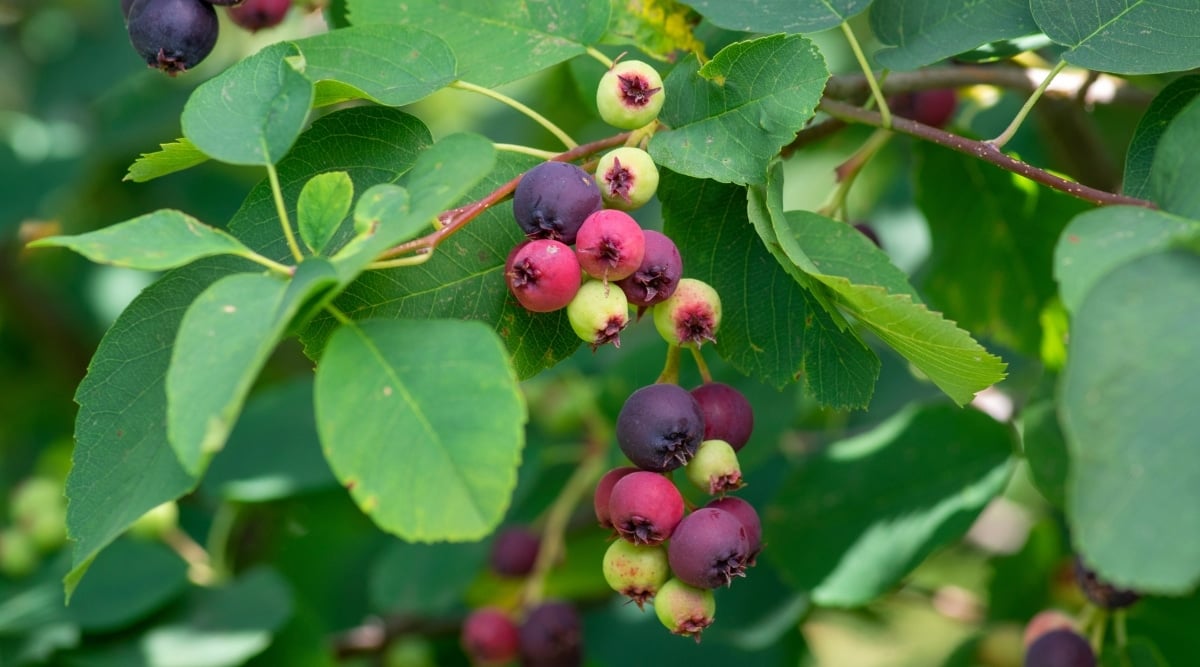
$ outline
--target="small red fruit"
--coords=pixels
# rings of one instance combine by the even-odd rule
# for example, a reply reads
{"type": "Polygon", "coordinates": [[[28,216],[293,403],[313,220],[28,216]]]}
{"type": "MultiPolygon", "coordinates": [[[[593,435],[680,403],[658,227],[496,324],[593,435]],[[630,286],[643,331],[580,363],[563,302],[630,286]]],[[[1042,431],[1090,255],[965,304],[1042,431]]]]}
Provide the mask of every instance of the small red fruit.
{"type": "Polygon", "coordinates": [[[601,280],[619,280],[632,274],[641,264],[645,250],[644,232],[633,217],[619,210],[603,209],[588,216],[579,229],[576,240],[576,251],[580,266],[588,275],[601,280]]]}
{"type": "Polygon", "coordinates": [[[532,312],[551,312],[566,307],[576,295],[580,287],[582,278],[578,261],[570,247],[559,241],[548,239],[537,239],[519,244],[511,251],[506,263],[505,278],[510,291],[522,306],[532,312]]]}

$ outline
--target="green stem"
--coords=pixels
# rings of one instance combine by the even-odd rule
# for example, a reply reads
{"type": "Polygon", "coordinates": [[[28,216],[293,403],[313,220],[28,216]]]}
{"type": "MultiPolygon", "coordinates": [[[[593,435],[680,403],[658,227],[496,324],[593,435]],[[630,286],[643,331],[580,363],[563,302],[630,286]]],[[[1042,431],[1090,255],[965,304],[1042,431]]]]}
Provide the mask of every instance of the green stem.
{"type": "Polygon", "coordinates": [[[891,128],[892,122],[891,112],[884,97],[879,83],[876,79],[861,47],[852,30],[847,22],[843,22],[840,27],[848,42],[865,76],[882,118],[884,128],[891,128]]]}
{"type": "Polygon", "coordinates": [[[508,106],[528,117],[536,122],[555,136],[569,149],[577,148],[578,144],[565,132],[551,121],[529,107],[514,99],[496,91],[460,80],[450,84],[453,87],[487,96],[508,106]]]}
{"type": "Polygon", "coordinates": [[[353,325],[353,320],[337,307],[332,304],[327,304],[324,309],[331,314],[341,325],[353,325]]]}
{"type": "Polygon", "coordinates": [[[432,257],[432,253],[424,253],[395,259],[376,261],[371,263],[366,266],[366,270],[376,270],[405,267],[419,265],[424,263],[432,257]]]}
{"type": "Polygon", "coordinates": [[[692,346],[690,350],[695,361],[702,379],[704,383],[710,383],[713,381],[711,373],[709,368],[703,357],[701,350],[698,346],[692,346]]]}
{"type": "MultiPolygon", "coordinates": [[[[839,183],[830,201],[822,207],[818,212],[829,217],[838,217],[839,212],[844,213],[849,193],[858,176],[869,161],[890,139],[893,133],[885,129],[877,129],[859,149],[849,158],[835,169],[836,176],[839,183]]],[[[842,219],[848,219],[847,215],[842,215],[842,219]]]]}
{"type": "Polygon", "coordinates": [[[1090,640],[1093,650],[1097,656],[1102,654],[1108,618],[1107,612],[1103,609],[1099,609],[1091,631],[1090,640]]]}
{"type": "Polygon", "coordinates": [[[586,47],[586,53],[601,63],[607,68],[612,68],[614,61],[598,50],[594,47],[586,47]]]}
{"type": "Polygon", "coordinates": [[[1068,63],[1064,60],[1060,60],[1056,66],[1051,70],[1030,96],[1007,128],[998,136],[988,142],[997,148],[1003,147],[1016,133],[1036,103],[1044,93],[1056,75],[1063,70],[1068,63]]]}
{"type": "Polygon", "coordinates": [[[669,344],[664,367],[659,377],[657,378],[656,383],[664,383],[677,384],[679,380],[680,360],[680,350],[679,346],[669,344]]]}
{"type": "Polygon", "coordinates": [[[253,251],[249,251],[238,255],[265,267],[275,273],[288,277],[293,276],[295,272],[295,267],[288,266],[270,259],[253,251]]]}
{"type": "Polygon", "coordinates": [[[1126,615],[1126,609],[1120,609],[1115,611],[1113,616],[1114,622],[1114,629],[1117,647],[1122,651],[1126,650],[1128,642],[1126,615]]]}
{"type": "Polygon", "coordinates": [[[297,264],[302,261],[303,257],[291,227],[278,176],[274,164],[268,162],[266,166],[278,217],[288,246],[297,264]]]}
{"type": "Polygon", "coordinates": [[[559,153],[537,149],[519,144],[499,143],[494,143],[494,147],[498,150],[503,151],[524,154],[540,158],[544,160],[550,160],[557,156],[559,153]]]}
{"type": "Polygon", "coordinates": [[[211,586],[218,582],[219,577],[213,566],[208,552],[185,532],[176,525],[163,534],[162,540],[188,564],[188,576],[193,583],[203,586],[211,586]]]}
{"type": "Polygon", "coordinates": [[[209,530],[207,541],[207,551],[211,561],[211,565],[216,581],[226,581],[232,576],[232,569],[228,559],[228,552],[230,540],[237,517],[238,508],[235,504],[228,502],[222,502],[215,514],[209,530]]]}

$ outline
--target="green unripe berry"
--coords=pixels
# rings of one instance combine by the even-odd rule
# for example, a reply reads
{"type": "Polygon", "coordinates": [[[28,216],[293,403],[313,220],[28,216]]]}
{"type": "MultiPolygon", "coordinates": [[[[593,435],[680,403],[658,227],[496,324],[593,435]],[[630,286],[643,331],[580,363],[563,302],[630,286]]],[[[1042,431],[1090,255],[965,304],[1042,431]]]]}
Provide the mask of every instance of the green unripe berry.
{"type": "Polygon", "coordinates": [[[31,574],[37,567],[39,560],[37,548],[32,539],[22,531],[13,526],[0,533],[0,574],[10,578],[19,578],[31,574]]]}
{"type": "Polygon", "coordinates": [[[653,307],[653,317],[656,328],[660,334],[668,343],[685,347],[698,347],[706,341],[715,342],[715,335],[719,327],[722,315],[721,301],[716,291],[706,283],[696,279],[684,278],[679,281],[676,289],[671,297],[653,307]]]}
{"type": "Polygon", "coordinates": [[[671,573],[666,548],[661,545],[647,546],[634,544],[624,540],[616,540],[608,547],[603,560],[603,574],[610,587],[628,597],[642,609],[645,602],[652,598],[669,578],[671,573]]]}
{"type": "Polygon", "coordinates": [[[599,114],[604,121],[615,127],[623,129],[636,129],[644,126],[656,119],[664,103],[663,81],[657,71],[650,65],[642,61],[626,60],[614,64],[601,78],[596,97],[599,114]]]}
{"type": "Polygon", "coordinates": [[[161,539],[178,525],[178,519],[179,513],[177,504],[173,501],[168,501],[150,510],[137,519],[129,529],[130,534],[141,539],[152,540],[161,539]]]}
{"type": "Polygon", "coordinates": [[[724,440],[715,439],[702,442],[693,458],[685,467],[685,473],[690,482],[702,491],[712,495],[722,495],[727,492],[736,490],[744,485],[739,464],[735,450],[724,440]]]}
{"type": "Polygon", "coordinates": [[[619,332],[628,324],[628,301],[623,291],[616,286],[599,281],[590,281],[583,284],[574,298],[567,306],[568,319],[573,329],[580,338],[591,345],[593,351],[603,344],[611,342],[616,347],[620,346],[619,332]]]}
{"type": "Polygon", "coordinates": [[[648,202],[655,194],[659,181],[659,174],[652,158],[646,151],[630,146],[616,148],[602,156],[598,162],[595,174],[596,181],[600,188],[603,200],[608,207],[626,211],[638,208],[648,202]]]}
{"type": "Polygon", "coordinates": [[[16,529],[22,531],[39,551],[48,552],[59,548],[66,541],[66,504],[61,484],[51,479],[43,477],[30,477],[14,489],[10,510],[10,514],[16,529]]]}
{"type": "Polygon", "coordinates": [[[661,587],[654,601],[655,612],[660,621],[674,634],[685,636],[694,636],[699,643],[701,632],[713,622],[715,614],[715,600],[712,590],[698,588],[689,585],[676,578],[672,578],[661,587]]]}

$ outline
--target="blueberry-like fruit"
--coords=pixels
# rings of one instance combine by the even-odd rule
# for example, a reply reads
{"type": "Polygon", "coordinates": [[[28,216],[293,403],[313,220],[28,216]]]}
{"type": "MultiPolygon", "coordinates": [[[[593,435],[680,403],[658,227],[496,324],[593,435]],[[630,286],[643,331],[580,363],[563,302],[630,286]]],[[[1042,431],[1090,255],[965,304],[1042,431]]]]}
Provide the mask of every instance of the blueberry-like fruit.
{"type": "Polygon", "coordinates": [[[566,307],[575,297],[581,285],[581,274],[578,259],[570,247],[559,241],[548,239],[536,239],[521,243],[510,252],[506,262],[504,276],[510,292],[525,309],[534,312],[552,312],[566,307]]]}
{"type": "Polygon", "coordinates": [[[1026,651],[1024,667],[1095,667],[1097,663],[1096,657],[1088,641],[1073,630],[1065,629],[1058,629],[1046,633],[1033,642],[1026,651]]]}
{"type": "Polygon", "coordinates": [[[134,0],[129,11],[127,28],[130,40],[136,51],[151,67],[159,69],[172,76],[192,68],[205,58],[212,50],[218,37],[218,21],[213,6],[203,0],[134,0]]]}
{"type": "Polygon", "coordinates": [[[601,77],[596,98],[599,114],[604,121],[615,127],[623,129],[636,129],[644,126],[656,119],[665,99],[662,78],[652,66],[642,61],[626,60],[615,64],[601,77]]]}
{"type": "Polygon", "coordinates": [[[642,609],[645,602],[654,597],[671,575],[666,549],[662,546],[640,546],[618,539],[610,545],[605,554],[603,561],[603,574],[610,587],[627,597],[642,609]]]}
{"type": "Polygon", "coordinates": [[[579,264],[588,275],[601,280],[619,280],[632,274],[641,264],[645,249],[644,233],[639,224],[628,214],[618,210],[603,209],[590,214],[579,229],[576,240],[576,251],[579,264]]]}
{"type": "Polygon", "coordinates": [[[662,586],[655,598],[654,605],[657,618],[674,634],[694,637],[699,643],[701,632],[712,624],[715,617],[715,599],[711,590],[691,586],[677,578],[672,578],[662,586]]]}
{"type": "Polygon", "coordinates": [[[610,497],[609,508],[611,520],[620,537],[629,542],[639,545],[658,545],[670,538],[683,517],[684,507],[682,496],[671,481],[659,474],[646,471],[638,471],[621,478],[614,486],[610,497]]]}
{"type": "Polygon", "coordinates": [[[747,443],[753,431],[754,421],[753,409],[749,402],[741,392],[727,384],[716,382],[709,382],[693,389],[691,393],[700,406],[705,424],[704,440],[717,439],[727,441],[737,452],[747,443]]]}
{"type": "Polygon", "coordinates": [[[583,649],[580,622],[577,612],[571,604],[564,602],[546,602],[529,611],[519,629],[520,647],[520,662],[523,667],[574,667],[582,664],[583,649]]]}
{"type": "Polygon", "coordinates": [[[1119,609],[1131,606],[1140,599],[1140,594],[1132,590],[1117,587],[1099,578],[1096,573],[1085,565],[1080,557],[1076,556],[1074,564],[1076,580],[1079,586],[1087,598],[1096,605],[1109,610],[1119,609]]]}
{"type": "Polygon", "coordinates": [[[514,192],[513,213],[520,227],[529,238],[551,238],[570,245],[575,243],[577,231],[587,217],[602,207],[601,195],[592,176],[578,166],[562,162],[548,161],[535,166],[523,175],[514,192]]]}
{"type": "Polygon", "coordinates": [[[673,574],[687,584],[701,588],[716,588],[730,585],[734,577],[744,576],[750,553],[747,532],[741,521],[731,513],[715,508],[707,507],[699,509],[685,517],[673,532],[668,550],[669,561],[673,574]]]}
{"type": "Polygon", "coordinates": [[[128,20],[130,12],[133,2],[133,0],[121,0],[121,9],[123,17],[128,20]]]}
{"type": "Polygon", "coordinates": [[[1075,630],[1077,627],[1075,619],[1061,611],[1050,609],[1039,612],[1032,617],[1025,627],[1023,635],[1023,643],[1026,648],[1043,635],[1051,631],[1060,629],[1075,630]]]}
{"type": "Polygon", "coordinates": [[[473,611],[466,617],[461,631],[460,642],[464,651],[476,665],[502,665],[516,658],[518,654],[520,641],[517,626],[507,614],[496,608],[485,607],[473,611]]]}
{"type": "Polygon", "coordinates": [[[732,496],[727,496],[710,501],[705,507],[723,510],[735,516],[746,530],[749,551],[747,564],[751,566],[756,565],[756,560],[762,549],[762,532],[761,521],[757,512],[751,504],[743,499],[732,496]]]}
{"type": "Polygon", "coordinates": [[[659,173],[653,160],[647,152],[637,147],[626,146],[612,150],[600,158],[596,168],[596,179],[601,191],[602,198],[607,206],[622,210],[632,210],[640,207],[649,201],[655,194],[659,181],[659,173]]]}
{"type": "Polygon", "coordinates": [[[664,301],[673,294],[683,273],[682,260],[676,244],[663,234],[653,230],[644,230],[645,249],[642,262],[633,274],[616,283],[625,294],[630,304],[640,307],[648,307],[664,301]]]}
{"type": "Polygon", "coordinates": [[[626,456],[636,465],[644,470],[666,472],[684,465],[692,458],[703,439],[704,421],[698,404],[689,392],[676,385],[659,383],[640,388],[627,398],[618,416],[616,429],[618,444],[626,456]]]}
{"type": "Polygon", "coordinates": [[[540,547],[540,536],[527,528],[514,526],[502,530],[497,534],[490,551],[490,564],[493,571],[502,576],[509,577],[524,577],[533,570],[540,547]]]}
{"type": "Polygon", "coordinates": [[[280,24],[286,16],[291,6],[291,0],[246,0],[237,6],[229,8],[229,16],[234,23],[252,32],[276,26],[280,24]]]}
{"type": "Polygon", "coordinates": [[[685,474],[695,487],[710,495],[721,495],[741,488],[744,484],[736,453],[728,443],[722,440],[704,440],[699,447],[695,455],[685,467],[685,474]]]}
{"type": "Polygon", "coordinates": [[[575,333],[594,350],[605,344],[610,342],[616,347],[620,347],[620,333],[629,322],[628,303],[623,292],[614,286],[598,281],[590,281],[581,285],[576,295],[567,306],[568,319],[575,333]]]}
{"type": "Polygon", "coordinates": [[[614,528],[609,511],[609,505],[613,487],[621,479],[631,473],[636,472],[640,469],[630,466],[625,466],[612,469],[604,474],[598,482],[593,498],[596,517],[601,526],[605,528],[614,528]]]}
{"type": "Polygon", "coordinates": [[[716,291],[708,284],[697,279],[684,278],[678,281],[676,289],[669,298],[654,306],[653,317],[656,328],[662,337],[670,344],[685,347],[699,347],[705,342],[715,342],[715,336],[720,324],[722,313],[721,301],[716,291]]]}
{"type": "Polygon", "coordinates": [[[957,93],[952,89],[934,89],[904,93],[895,97],[889,106],[896,115],[927,125],[937,128],[943,128],[953,116],[957,105],[957,93]]]}

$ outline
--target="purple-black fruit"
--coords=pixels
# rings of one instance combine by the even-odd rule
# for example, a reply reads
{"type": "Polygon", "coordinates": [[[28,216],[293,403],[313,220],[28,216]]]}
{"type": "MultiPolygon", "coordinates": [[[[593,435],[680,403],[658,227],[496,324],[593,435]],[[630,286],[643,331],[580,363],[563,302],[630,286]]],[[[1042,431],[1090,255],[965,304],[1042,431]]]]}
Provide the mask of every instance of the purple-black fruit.
{"type": "Polygon", "coordinates": [[[622,478],[615,484],[610,495],[609,510],[612,522],[619,535],[626,541],[640,545],[658,545],[670,538],[683,517],[684,507],[682,496],[671,481],[659,474],[645,471],[637,471],[622,478]]]}
{"type": "Polygon", "coordinates": [[[735,516],[742,524],[745,529],[749,548],[747,564],[751,566],[755,565],[757,557],[762,549],[762,532],[761,521],[757,512],[751,504],[743,499],[731,496],[711,500],[705,507],[723,510],[735,516]]]}
{"type": "Polygon", "coordinates": [[[715,616],[715,599],[711,590],[690,586],[676,577],[666,582],[661,588],[655,598],[654,606],[657,617],[673,634],[684,636],[693,636],[698,644],[702,631],[711,625],[715,616]]]}
{"type": "Polygon", "coordinates": [[[252,32],[276,26],[282,22],[291,6],[291,0],[246,0],[238,6],[229,8],[230,19],[236,24],[252,32]]]}
{"type": "Polygon", "coordinates": [[[583,649],[582,636],[578,614],[571,604],[564,602],[549,602],[540,605],[529,611],[519,630],[520,644],[520,663],[525,667],[574,667],[582,664],[583,649]]]}
{"type": "Polygon", "coordinates": [[[645,242],[643,230],[632,217],[621,211],[610,209],[602,209],[588,216],[578,231],[576,242],[576,248],[579,264],[588,275],[601,280],[619,280],[632,274],[640,265],[644,256],[645,242]]]}
{"type": "Polygon", "coordinates": [[[510,527],[500,531],[493,542],[490,554],[490,562],[492,570],[501,576],[512,577],[522,577],[527,575],[533,570],[540,547],[540,539],[539,535],[523,527],[510,527]]]}
{"type": "Polygon", "coordinates": [[[657,472],[666,472],[684,465],[692,458],[703,439],[705,426],[700,407],[691,394],[677,385],[660,383],[640,388],[628,397],[618,416],[616,428],[618,443],[625,455],[641,469],[657,472]]]}
{"type": "Polygon", "coordinates": [[[121,9],[123,17],[128,20],[133,0],[121,0],[121,9]]]}
{"type": "Polygon", "coordinates": [[[127,28],[131,43],[139,55],[152,67],[159,69],[172,76],[192,68],[208,55],[216,43],[218,32],[218,21],[213,6],[202,0],[134,0],[129,11],[127,28]]]}
{"type": "Polygon", "coordinates": [[[685,517],[676,528],[672,535],[668,550],[669,561],[673,574],[684,582],[695,587],[711,589],[730,585],[734,577],[744,576],[749,556],[749,546],[747,532],[742,522],[732,514],[720,509],[706,507],[699,509],[685,517]]]}
{"type": "Polygon", "coordinates": [[[1064,629],[1076,630],[1077,626],[1075,619],[1061,611],[1053,609],[1046,609],[1035,614],[1025,626],[1023,634],[1023,643],[1026,648],[1043,635],[1051,631],[1064,629]]]}
{"type": "Polygon", "coordinates": [[[460,644],[475,665],[500,665],[508,662],[517,657],[519,649],[519,637],[517,627],[506,613],[496,608],[485,607],[473,611],[466,617],[461,631],[460,644]]]}
{"type": "Polygon", "coordinates": [[[580,263],[571,248],[559,241],[548,239],[536,239],[523,242],[515,247],[508,256],[505,268],[505,280],[511,293],[524,308],[532,312],[551,312],[564,308],[574,299],[581,285],[580,263]]]}
{"type": "Polygon", "coordinates": [[[1140,594],[1132,590],[1119,588],[1099,578],[1096,573],[1085,565],[1080,557],[1076,556],[1074,564],[1076,580],[1083,593],[1096,605],[1109,610],[1125,608],[1134,604],[1140,599],[1140,594]]]}
{"type": "Polygon", "coordinates": [[[574,244],[579,227],[590,214],[600,209],[602,205],[600,192],[593,177],[578,166],[562,162],[548,161],[534,167],[524,174],[514,191],[513,208],[514,216],[521,228],[529,238],[551,238],[569,245],[574,244]]]}
{"type": "Polygon", "coordinates": [[[709,382],[691,390],[692,395],[700,406],[705,424],[704,440],[717,439],[727,441],[737,452],[747,443],[753,430],[754,418],[752,406],[742,393],[727,384],[716,382],[709,382]]]}
{"type": "Polygon", "coordinates": [[[1088,641],[1071,629],[1059,629],[1045,633],[1031,644],[1026,651],[1024,667],[1096,667],[1097,662],[1096,657],[1088,641]]]}
{"type": "Polygon", "coordinates": [[[598,482],[594,494],[594,510],[598,521],[602,527],[613,528],[613,524],[609,510],[609,504],[613,488],[618,481],[624,477],[640,469],[630,466],[625,466],[612,469],[605,473],[598,482]]]}
{"type": "Polygon", "coordinates": [[[648,307],[666,300],[673,294],[683,273],[682,261],[676,244],[663,233],[647,229],[644,233],[645,247],[642,263],[633,274],[616,283],[623,290],[630,304],[642,307],[648,307]]]}

